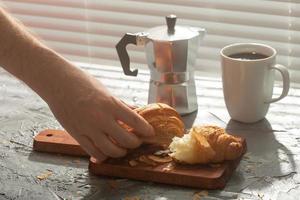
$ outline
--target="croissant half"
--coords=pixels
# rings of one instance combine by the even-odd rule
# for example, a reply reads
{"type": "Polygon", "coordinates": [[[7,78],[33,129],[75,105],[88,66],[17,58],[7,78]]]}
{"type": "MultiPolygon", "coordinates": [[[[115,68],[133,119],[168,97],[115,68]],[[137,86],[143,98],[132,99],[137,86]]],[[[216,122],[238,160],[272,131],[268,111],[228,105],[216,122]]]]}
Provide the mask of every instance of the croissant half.
{"type": "Polygon", "coordinates": [[[217,126],[194,126],[189,132],[181,138],[175,137],[169,147],[172,152],[170,155],[174,160],[181,163],[194,164],[198,164],[217,163],[222,162],[225,160],[233,160],[241,156],[244,150],[243,141],[241,138],[230,135],[222,128],[217,126]]]}
{"type": "Polygon", "coordinates": [[[180,116],[175,109],[171,107],[168,105],[161,103],[154,103],[146,106],[135,109],[136,112],[140,115],[154,128],[155,132],[156,133],[154,137],[144,138],[143,137],[143,142],[148,143],[163,144],[168,145],[171,143],[172,139],[174,136],[181,137],[184,135],[185,131],[185,127],[183,122],[180,116]]]}

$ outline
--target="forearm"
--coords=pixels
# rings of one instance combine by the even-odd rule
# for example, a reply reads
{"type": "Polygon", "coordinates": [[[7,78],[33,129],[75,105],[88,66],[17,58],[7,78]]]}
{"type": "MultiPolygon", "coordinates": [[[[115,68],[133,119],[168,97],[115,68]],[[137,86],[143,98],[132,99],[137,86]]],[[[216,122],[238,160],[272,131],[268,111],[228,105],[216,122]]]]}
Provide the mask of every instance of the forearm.
{"type": "Polygon", "coordinates": [[[73,75],[74,78],[79,78],[76,76],[81,76],[82,72],[74,67],[73,65],[57,54],[45,46],[31,35],[21,24],[16,21],[4,11],[0,9],[0,39],[1,43],[0,48],[0,65],[9,72],[23,81],[35,91],[44,99],[49,102],[53,96],[62,96],[64,92],[61,86],[66,76],[70,79],[73,75]]]}
{"type": "Polygon", "coordinates": [[[28,67],[28,63],[32,62],[36,51],[42,51],[45,47],[41,43],[34,39],[31,35],[25,28],[2,9],[0,9],[0,39],[1,43],[0,50],[0,62],[1,66],[14,75],[21,79],[25,78],[26,80],[26,75],[23,71],[27,72],[28,67]]]}
{"type": "Polygon", "coordinates": [[[0,65],[12,74],[22,80],[42,97],[48,104],[54,115],[65,129],[76,139],[86,152],[100,161],[104,160],[107,156],[116,157],[124,156],[126,153],[126,148],[135,148],[141,144],[140,139],[135,135],[122,128],[118,122],[121,121],[133,128],[138,135],[145,136],[154,135],[154,130],[147,121],[119,100],[111,95],[103,85],[93,77],[72,65],[72,64],[42,44],[37,40],[17,22],[2,10],[0,8],[0,65]]]}

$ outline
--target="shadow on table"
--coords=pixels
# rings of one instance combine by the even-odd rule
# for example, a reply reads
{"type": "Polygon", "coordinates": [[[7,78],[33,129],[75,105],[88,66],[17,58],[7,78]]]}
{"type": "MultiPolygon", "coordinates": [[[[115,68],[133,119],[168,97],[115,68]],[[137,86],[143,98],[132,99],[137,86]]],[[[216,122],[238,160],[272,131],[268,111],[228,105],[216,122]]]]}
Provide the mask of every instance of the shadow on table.
{"type": "Polygon", "coordinates": [[[190,129],[193,125],[196,119],[198,114],[198,110],[192,113],[188,114],[182,116],[182,119],[185,125],[186,129],[190,129]]]}
{"type": "MultiPolygon", "coordinates": [[[[242,167],[250,167],[249,171],[253,170],[253,175],[259,178],[266,177],[277,177],[284,176],[296,171],[296,164],[292,154],[290,150],[283,144],[279,142],[276,138],[276,134],[288,134],[284,131],[278,132],[273,130],[271,125],[267,119],[264,119],[256,123],[250,124],[241,123],[233,120],[229,121],[225,129],[231,134],[240,136],[246,139],[247,143],[247,156],[242,160],[246,161],[247,165],[242,167]],[[286,160],[282,160],[279,155],[279,151],[286,156],[286,160]]],[[[246,177],[244,172],[243,176],[241,173],[240,177],[235,177],[237,182],[243,182],[246,177]]],[[[260,184],[252,184],[250,188],[255,188],[264,187],[260,184]]],[[[240,170],[244,171],[247,169],[242,169],[240,170]]]]}
{"type": "Polygon", "coordinates": [[[30,153],[28,157],[29,160],[35,162],[45,163],[57,165],[73,167],[78,168],[83,168],[87,169],[88,167],[88,158],[82,157],[69,156],[55,153],[44,153],[34,151],[30,153]]]}

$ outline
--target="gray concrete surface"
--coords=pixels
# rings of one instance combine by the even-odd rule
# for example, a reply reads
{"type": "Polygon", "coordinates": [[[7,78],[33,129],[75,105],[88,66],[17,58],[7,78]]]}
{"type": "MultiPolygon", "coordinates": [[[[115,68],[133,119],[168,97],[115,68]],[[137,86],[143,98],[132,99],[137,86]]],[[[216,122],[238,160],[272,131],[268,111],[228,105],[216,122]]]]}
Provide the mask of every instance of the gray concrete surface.
{"type": "MultiPolygon", "coordinates": [[[[300,177],[299,173],[300,157],[300,90],[295,85],[291,90],[289,96],[278,103],[272,105],[266,119],[256,124],[240,124],[229,119],[224,103],[220,80],[196,77],[199,108],[198,114],[186,116],[185,121],[189,127],[192,123],[201,124],[214,123],[226,128],[231,133],[245,137],[248,144],[248,151],[224,190],[204,191],[196,189],[123,179],[98,177],[92,175],[87,171],[88,159],[32,152],[32,138],[40,131],[46,128],[61,128],[44,102],[26,86],[0,69],[0,199],[41,199],[46,200],[55,199],[154,199],[158,200],[189,199],[275,199],[282,200],[299,199],[300,193],[300,177]],[[50,173],[48,177],[40,181],[37,176],[45,174],[50,173]]],[[[138,77],[125,77],[117,68],[97,67],[90,66],[84,68],[103,81],[115,95],[127,102],[136,105],[142,105],[146,103],[147,97],[148,80],[149,76],[147,72],[141,71],[138,77]]],[[[280,87],[275,87],[275,95],[281,92],[280,87]]]]}

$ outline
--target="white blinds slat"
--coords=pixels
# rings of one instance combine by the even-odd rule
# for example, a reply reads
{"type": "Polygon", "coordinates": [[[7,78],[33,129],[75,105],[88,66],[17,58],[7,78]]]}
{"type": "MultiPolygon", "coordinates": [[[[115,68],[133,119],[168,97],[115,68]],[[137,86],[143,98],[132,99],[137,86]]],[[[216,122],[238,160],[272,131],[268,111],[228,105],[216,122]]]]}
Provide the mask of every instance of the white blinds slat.
{"type": "MultiPolygon", "coordinates": [[[[215,75],[220,72],[219,52],[222,47],[228,44],[238,42],[258,42],[268,44],[274,47],[279,52],[278,62],[289,67],[292,73],[292,80],[300,82],[300,4],[296,1],[267,1],[255,0],[251,1],[199,0],[151,0],[147,1],[137,0],[117,0],[113,1],[83,0],[3,0],[5,4],[14,15],[31,28],[50,46],[69,58],[78,61],[93,62],[120,66],[115,49],[115,45],[125,32],[134,32],[143,31],[151,27],[164,24],[164,16],[173,12],[179,17],[178,24],[207,28],[207,34],[198,53],[196,65],[196,70],[215,75]]],[[[145,66],[145,56],[142,48],[131,47],[129,49],[132,62],[140,66],[145,66]]]]}
{"type": "MultiPolygon", "coordinates": [[[[124,33],[124,29],[132,30],[136,29],[140,29],[140,27],[127,26],[123,25],[113,25],[102,23],[93,23],[91,22],[88,29],[90,34],[89,39],[93,41],[89,45],[97,45],[97,40],[101,41],[102,46],[109,45],[112,47],[120,40],[120,36],[124,33]],[[107,40],[108,36],[111,39],[107,40]],[[115,35],[118,37],[111,37],[115,35]],[[115,34],[108,34],[113,33],[115,34]],[[98,36],[101,35],[101,37],[98,36]]],[[[55,26],[61,30],[71,31],[69,32],[73,34],[75,30],[77,34],[78,33],[82,33],[82,38],[86,38],[86,27],[85,22],[69,20],[60,20],[57,23],[57,19],[51,18],[41,18],[23,15],[17,15],[24,23],[29,25],[32,27],[43,27],[40,25],[41,21],[45,21],[44,25],[51,26],[45,28],[51,28],[48,33],[43,33],[49,35],[56,32],[52,27],[55,26]],[[68,23],[68,26],[63,25],[68,23]]],[[[296,35],[294,43],[288,43],[288,39],[284,39],[285,41],[270,40],[256,39],[256,42],[266,43],[275,47],[280,54],[293,56],[294,55],[299,55],[300,51],[299,44],[296,42],[300,43],[300,34],[293,33],[296,35]],[[292,49],[294,51],[289,51],[292,49]]],[[[226,45],[237,41],[244,42],[251,42],[255,39],[246,37],[228,36],[211,34],[207,34],[207,35],[204,41],[205,46],[216,47],[221,47],[226,45]]],[[[261,34],[272,30],[261,30],[261,32],[255,33],[257,39],[261,34]]],[[[278,31],[279,33],[274,33],[279,37],[280,33],[284,36],[283,32],[278,31]]],[[[263,37],[271,37],[272,34],[268,35],[263,35],[263,37]]],[[[288,38],[288,33],[285,33],[287,38],[288,38]]],[[[63,37],[62,35],[56,37],[63,37]]],[[[69,38],[64,38],[67,40],[69,38]]],[[[242,36],[242,34],[239,35],[242,36]]]]}
{"type": "MultiPolygon", "coordinates": [[[[109,17],[117,19],[117,24],[119,24],[122,20],[132,24],[135,21],[140,19],[135,17],[135,15],[152,16],[156,16],[157,21],[149,20],[146,24],[143,20],[143,26],[151,27],[160,23],[162,17],[171,12],[176,13],[183,18],[190,19],[215,22],[219,22],[227,24],[236,24],[253,26],[269,27],[281,29],[296,30],[300,31],[300,21],[291,14],[300,12],[291,12],[292,8],[286,5],[282,8],[289,12],[284,15],[278,15],[262,13],[246,12],[226,10],[222,10],[213,8],[194,7],[188,6],[184,4],[180,5],[159,4],[155,3],[133,1],[103,1],[89,0],[86,4],[82,4],[81,7],[58,7],[57,5],[53,5],[44,4],[44,1],[37,1],[29,6],[27,1],[22,2],[22,1],[11,0],[9,1],[3,1],[10,7],[12,11],[28,14],[34,13],[37,15],[43,15],[55,17],[78,19],[85,19],[86,15],[86,9],[88,9],[88,19],[94,21],[103,20],[101,13],[97,14],[100,11],[107,11],[116,12],[116,14],[109,17]],[[128,19],[121,16],[127,13],[131,14],[128,19]]],[[[294,5],[294,9],[298,11],[300,10],[300,6],[294,5]]],[[[108,21],[112,23],[114,21],[108,21]]]]}

